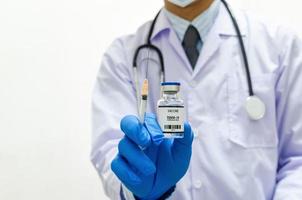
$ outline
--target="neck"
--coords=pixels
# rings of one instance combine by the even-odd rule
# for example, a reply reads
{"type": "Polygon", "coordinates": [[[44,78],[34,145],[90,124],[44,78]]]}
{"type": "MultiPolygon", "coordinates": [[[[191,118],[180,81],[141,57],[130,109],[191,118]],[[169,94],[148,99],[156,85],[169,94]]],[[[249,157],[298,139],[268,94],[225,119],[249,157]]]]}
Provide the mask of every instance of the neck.
{"type": "Polygon", "coordinates": [[[214,0],[197,0],[188,6],[183,8],[176,5],[167,0],[165,0],[165,8],[169,11],[178,16],[189,21],[191,21],[206,10],[208,9],[214,0]]]}

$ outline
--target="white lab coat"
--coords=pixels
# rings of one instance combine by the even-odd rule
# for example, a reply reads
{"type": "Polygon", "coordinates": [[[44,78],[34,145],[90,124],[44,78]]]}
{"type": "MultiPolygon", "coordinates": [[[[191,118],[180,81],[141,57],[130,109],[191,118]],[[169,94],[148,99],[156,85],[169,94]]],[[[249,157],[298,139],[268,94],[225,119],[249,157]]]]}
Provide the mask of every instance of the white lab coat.
{"type": "MultiPolygon", "coordinates": [[[[246,77],[240,49],[233,25],[225,8],[221,4],[219,14],[205,41],[198,61],[193,71],[177,36],[163,13],[161,12],[152,37],[152,43],[162,50],[166,69],[166,81],[181,81],[181,93],[186,105],[187,119],[193,128],[195,135],[190,166],[186,174],[177,185],[170,199],[247,200],[283,200],[287,199],[296,200],[302,200],[302,73],[302,44],[296,35],[287,29],[277,26],[269,25],[242,11],[234,9],[235,15],[238,21],[249,59],[253,86],[255,92],[265,103],[267,111],[264,118],[258,121],[251,121],[244,109],[245,100],[248,96],[246,77]]],[[[112,199],[120,199],[120,182],[110,168],[111,161],[117,153],[117,145],[123,134],[119,126],[120,120],[126,115],[138,115],[132,67],[132,61],[134,52],[139,45],[144,44],[149,30],[150,21],[139,28],[137,33],[116,39],[104,55],[93,93],[93,129],[91,159],[102,180],[106,194],[112,199]]],[[[151,51],[148,72],[148,76],[150,87],[150,93],[148,105],[148,112],[156,112],[156,104],[159,97],[159,62],[155,53],[151,51]]],[[[138,58],[140,86],[146,74],[146,65],[147,51],[143,51],[138,58]]]]}

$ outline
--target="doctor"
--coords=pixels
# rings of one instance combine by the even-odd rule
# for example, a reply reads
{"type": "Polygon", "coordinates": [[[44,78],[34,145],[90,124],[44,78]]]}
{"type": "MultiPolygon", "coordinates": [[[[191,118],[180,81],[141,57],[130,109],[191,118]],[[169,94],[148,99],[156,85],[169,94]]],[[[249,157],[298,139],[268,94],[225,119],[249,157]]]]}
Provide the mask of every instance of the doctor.
{"type": "Polygon", "coordinates": [[[166,81],[176,81],[181,82],[182,97],[186,104],[187,123],[185,125],[185,136],[181,139],[164,139],[156,121],[156,103],[159,98],[159,91],[161,70],[159,57],[154,50],[142,49],[137,58],[139,86],[147,76],[149,83],[148,112],[142,125],[138,120],[135,80],[133,72],[133,57],[138,46],[146,43],[152,21],[148,22],[140,27],[135,34],[116,39],[104,55],[93,94],[93,130],[91,159],[103,183],[106,194],[112,199],[162,199],[245,200],[302,200],[302,46],[302,42],[297,36],[286,28],[268,25],[251,15],[230,6],[241,32],[238,36],[225,5],[219,0],[165,0],[165,6],[160,12],[155,24],[153,32],[150,36],[150,42],[162,51],[164,60],[166,81]],[[265,108],[263,115],[257,119],[248,114],[245,103],[251,92],[238,37],[242,38],[249,63],[249,70],[253,93],[262,101],[265,108]]]}

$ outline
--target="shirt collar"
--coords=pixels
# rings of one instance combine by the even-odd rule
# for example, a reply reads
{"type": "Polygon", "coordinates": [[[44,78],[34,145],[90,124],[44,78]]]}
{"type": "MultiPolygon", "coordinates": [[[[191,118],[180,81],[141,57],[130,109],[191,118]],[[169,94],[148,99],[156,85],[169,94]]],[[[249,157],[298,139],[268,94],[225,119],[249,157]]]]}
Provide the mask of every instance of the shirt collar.
{"type": "MultiPolygon", "coordinates": [[[[220,2],[218,14],[215,21],[217,31],[220,35],[229,36],[235,36],[237,35],[232,22],[229,15],[226,10],[226,8],[220,2]]],[[[161,10],[154,28],[153,35],[152,33],[151,40],[152,40],[159,36],[161,32],[174,30],[171,23],[166,15],[164,10],[163,9],[161,10]]],[[[239,25],[239,27],[241,31],[241,36],[245,36],[246,34],[246,22],[244,19],[244,15],[240,12],[237,11],[237,9],[232,9],[232,6],[230,6],[239,25]]]]}
{"type": "Polygon", "coordinates": [[[220,0],[214,0],[214,1],[208,9],[196,17],[193,21],[189,21],[182,18],[172,13],[165,9],[164,10],[165,13],[167,17],[178,36],[181,41],[183,40],[186,31],[189,26],[189,25],[193,25],[198,31],[202,40],[206,40],[205,39],[209,31],[213,25],[217,17],[219,10],[220,0]]]}

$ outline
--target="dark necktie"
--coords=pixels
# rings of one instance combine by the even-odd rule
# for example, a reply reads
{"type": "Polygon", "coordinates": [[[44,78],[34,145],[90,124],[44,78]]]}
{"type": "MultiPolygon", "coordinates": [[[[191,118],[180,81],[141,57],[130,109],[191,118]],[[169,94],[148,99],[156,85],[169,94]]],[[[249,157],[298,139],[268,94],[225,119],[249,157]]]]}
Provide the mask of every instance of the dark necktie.
{"type": "Polygon", "coordinates": [[[182,45],[184,49],[192,67],[194,69],[195,66],[199,56],[199,52],[197,48],[197,45],[199,41],[201,41],[200,35],[199,34],[197,30],[194,26],[190,25],[187,30],[185,34],[184,39],[182,43],[182,45]]]}

